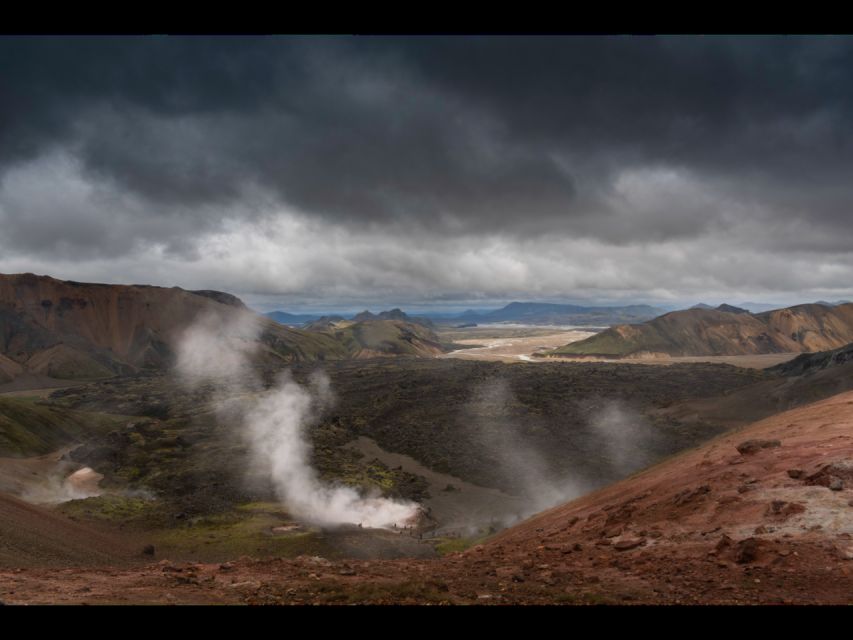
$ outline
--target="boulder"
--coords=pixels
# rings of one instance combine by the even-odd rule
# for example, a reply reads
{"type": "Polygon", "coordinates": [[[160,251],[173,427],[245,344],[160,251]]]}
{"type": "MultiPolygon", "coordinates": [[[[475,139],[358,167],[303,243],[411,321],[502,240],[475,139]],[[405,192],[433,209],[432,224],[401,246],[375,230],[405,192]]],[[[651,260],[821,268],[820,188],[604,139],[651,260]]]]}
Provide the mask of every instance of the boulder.
{"type": "Polygon", "coordinates": [[[752,455],[757,453],[763,449],[776,448],[781,446],[781,441],[779,440],[752,439],[740,443],[736,448],[741,455],[752,455]]]}

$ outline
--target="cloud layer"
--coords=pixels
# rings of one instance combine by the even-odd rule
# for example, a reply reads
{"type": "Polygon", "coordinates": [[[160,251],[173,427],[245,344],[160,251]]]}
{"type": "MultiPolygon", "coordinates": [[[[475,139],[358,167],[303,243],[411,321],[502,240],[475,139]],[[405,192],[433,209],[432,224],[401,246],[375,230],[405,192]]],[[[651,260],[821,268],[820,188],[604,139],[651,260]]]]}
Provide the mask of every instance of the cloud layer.
{"type": "Polygon", "coordinates": [[[659,300],[762,297],[781,301],[850,295],[853,269],[850,247],[853,193],[853,39],[846,37],[514,37],[12,38],[0,38],[0,66],[5,88],[0,111],[0,272],[30,270],[80,280],[127,281],[221,289],[296,306],[420,301],[448,304],[507,299],[659,300]]]}

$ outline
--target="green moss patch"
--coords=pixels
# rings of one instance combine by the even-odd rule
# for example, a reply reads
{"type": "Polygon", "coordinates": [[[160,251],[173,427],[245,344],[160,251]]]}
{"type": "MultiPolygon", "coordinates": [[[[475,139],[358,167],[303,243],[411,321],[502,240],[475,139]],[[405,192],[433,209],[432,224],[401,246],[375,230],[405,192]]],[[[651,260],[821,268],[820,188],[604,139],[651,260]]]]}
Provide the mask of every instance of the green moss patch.
{"type": "Polygon", "coordinates": [[[80,441],[94,435],[102,434],[124,422],[125,417],[98,413],[72,410],[56,406],[36,398],[22,397],[2,397],[0,401],[0,456],[25,457],[47,454],[69,444],[80,441]]]}

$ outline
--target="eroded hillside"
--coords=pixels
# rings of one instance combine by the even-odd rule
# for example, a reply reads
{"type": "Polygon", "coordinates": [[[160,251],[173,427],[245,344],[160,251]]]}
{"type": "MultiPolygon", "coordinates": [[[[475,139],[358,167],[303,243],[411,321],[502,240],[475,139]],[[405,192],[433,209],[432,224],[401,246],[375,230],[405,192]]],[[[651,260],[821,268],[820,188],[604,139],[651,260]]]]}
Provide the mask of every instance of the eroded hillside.
{"type": "Polygon", "coordinates": [[[383,320],[354,323],[345,328],[323,331],[304,331],[285,326],[249,311],[238,298],[223,292],[197,291],[141,285],[86,284],[30,274],[0,275],[0,385],[23,378],[22,388],[43,386],[53,379],[69,380],[105,378],[146,369],[164,369],[173,365],[175,350],[190,326],[204,318],[221,327],[251,326],[249,339],[258,343],[257,360],[270,363],[282,363],[400,355],[432,356],[445,350],[429,328],[399,320],[383,320]]]}
{"type": "Polygon", "coordinates": [[[845,304],[832,307],[816,304],[808,304],[756,314],[725,310],[725,305],[717,309],[697,308],[669,313],[642,324],[618,325],[584,340],[566,345],[545,354],[551,356],[635,357],[660,355],[675,356],[706,356],[809,352],[839,348],[853,341],[853,304],[845,304]]]}

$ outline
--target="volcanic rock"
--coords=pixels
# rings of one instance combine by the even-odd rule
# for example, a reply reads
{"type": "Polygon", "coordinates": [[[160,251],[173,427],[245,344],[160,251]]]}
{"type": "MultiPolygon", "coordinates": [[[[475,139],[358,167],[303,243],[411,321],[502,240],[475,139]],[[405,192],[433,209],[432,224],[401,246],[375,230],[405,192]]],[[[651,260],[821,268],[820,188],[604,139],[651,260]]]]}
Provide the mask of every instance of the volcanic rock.
{"type": "Polygon", "coordinates": [[[645,538],[626,538],[620,540],[613,543],[613,548],[619,551],[623,551],[633,549],[642,545],[646,542],[645,538]]]}
{"type": "Polygon", "coordinates": [[[835,491],[839,491],[843,489],[846,481],[853,484],[853,460],[841,460],[825,465],[817,472],[811,475],[806,478],[806,484],[810,485],[825,486],[835,491]]]}
{"type": "Polygon", "coordinates": [[[700,496],[710,492],[710,486],[706,484],[693,489],[683,491],[677,494],[674,498],[674,502],[677,507],[687,503],[700,496]]]}
{"type": "Polygon", "coordinates": [[[736,448],[741,455],[751,455],[757,453],[762,449],[773,448],[781,447],[781,440],[772,440],[752,439],[740,443],[736,448]]]}
{"type": "Polygon", "coordinates": [[[736,547],[735,556],[735,560],[738,564],[742,564],[754,562],[758,557],[759,545],[759,541],[755,538],[750,537],[739,542],[736,547]]]}

